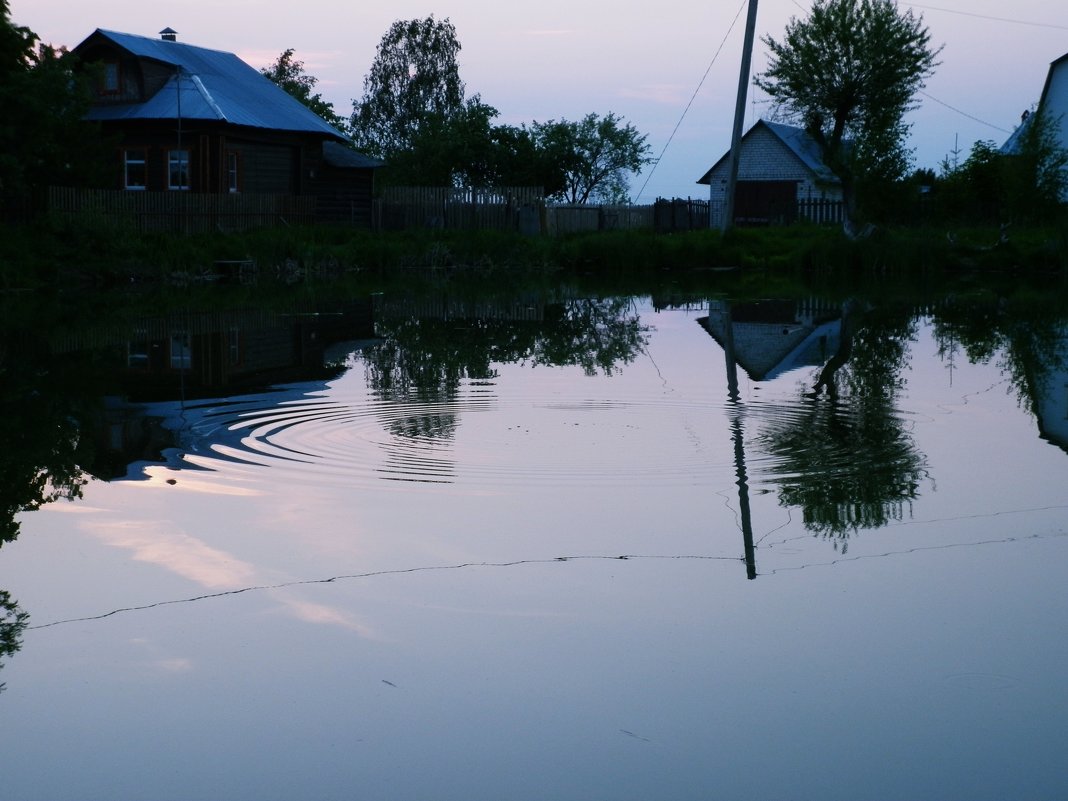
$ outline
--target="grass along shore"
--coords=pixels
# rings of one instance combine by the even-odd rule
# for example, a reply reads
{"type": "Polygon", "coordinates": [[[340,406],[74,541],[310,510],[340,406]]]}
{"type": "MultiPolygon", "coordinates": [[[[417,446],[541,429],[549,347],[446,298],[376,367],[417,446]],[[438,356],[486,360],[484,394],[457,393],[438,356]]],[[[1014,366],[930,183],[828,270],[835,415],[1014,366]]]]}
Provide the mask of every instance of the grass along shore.
{"type": "Polygon", "coordinates": [[[129,283],[168,283],[217,279],[220,262],[244,262],[254,265],[260,281],[287,281],[352,277],[390,284],[420,278],[468,273],[475,276],[500,273],[625,276],[715,270],[769,273],[838,272],[925,274],[933,272],[969,270],[1026,273],[1068,273],[1068,225],[1039,228],[881,228],[864,240],[850,241],[839,229],[803,225],[735,229],[725,235],[713,230],[660,235],[647,231],[603,231],[556,238],[524,236],[507,232],[415,230],[400,232],[372,232],[332,226],[261,229],[247,232],[194,235],[144,234],[111,227],[37,225],[0,228],[0,291],[43,290],[58,286],[108,287],[129,283]]]}

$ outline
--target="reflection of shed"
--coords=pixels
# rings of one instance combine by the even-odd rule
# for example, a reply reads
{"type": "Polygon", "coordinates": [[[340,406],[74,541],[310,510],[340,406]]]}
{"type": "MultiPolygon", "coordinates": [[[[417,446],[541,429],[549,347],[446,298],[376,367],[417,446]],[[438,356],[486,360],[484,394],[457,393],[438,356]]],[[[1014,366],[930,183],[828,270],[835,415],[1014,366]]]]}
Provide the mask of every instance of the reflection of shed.
{"type": "Polygon", "coordinates": [[[726,326],[730,323],[733,333],[733,346],[735,359],[753,381],[769,380],[794,369],[822,364],[837,350],[840,327],[840,308],[817,301],[767,300],[750,303],[732,304],[726,301],[710,301],[708,316],[700,319],[700,323],[720,345],[725,345],[726,326]]]}

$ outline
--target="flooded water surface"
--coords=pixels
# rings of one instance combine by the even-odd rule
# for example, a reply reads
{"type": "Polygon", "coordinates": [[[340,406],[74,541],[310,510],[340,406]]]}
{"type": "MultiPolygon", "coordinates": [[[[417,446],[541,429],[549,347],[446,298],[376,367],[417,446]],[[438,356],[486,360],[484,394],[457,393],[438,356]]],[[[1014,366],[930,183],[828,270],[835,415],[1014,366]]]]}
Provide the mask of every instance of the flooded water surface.
{"type": "Polygon", "coordinates": [[[428,299],[377,296],[350,308],[267,315],[185,315],[53,341],[33,354],[9,347],[5,522],[0,572],[3,606],[0,796],[15,799],[773,799],[1051,799],[1064,797],[1068,594],[1068,310],[948,297],[917,305],[848,300],[534,296],[471,304],[442,295],[428,299]],[[105,382],[50,380],[86,369],[105,382]],[[70,367],[90,343],[98,356],[70,367]]]}

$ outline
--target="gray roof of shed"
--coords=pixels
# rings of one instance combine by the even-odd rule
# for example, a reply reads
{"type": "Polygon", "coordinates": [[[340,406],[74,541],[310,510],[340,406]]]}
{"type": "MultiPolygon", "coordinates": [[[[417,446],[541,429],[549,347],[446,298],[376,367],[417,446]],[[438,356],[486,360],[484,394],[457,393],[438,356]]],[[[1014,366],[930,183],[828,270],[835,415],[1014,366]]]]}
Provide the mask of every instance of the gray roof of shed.
{"type": "Polygon", "coordinates": [[[255,69],[231,53],[155,38],[98,29],[74,50],[104,39],[138,58],[152,60],[175,68],[175,75],[154,95],[142,103],[93,106],[87,117],[94,120],[171,119],[212,120],[256,128],[321,134],[332,139],[345,140],[344,135],[255,69]]]}
{"type": "MultiPolygon", "coordinates": [[[[758,126],[764,126],[780,140],[816,177],[820,181],[826,183],[839,183],[840,179],[831,171],[823,161],[819,146],[813,138],[802,128],[760,119],[743,136],[743,142],[758,126]]],[[[707,184],[711,181],[711,174],[729,157],[729,149],[696,183],[707,184]]]]}
{"type": "Polygon", "coordinates": [[[343,144],[326,140],[323,144],[323,156],[326,163],[334,167],[343,168],[373,169],[385,166],[385,162],[380,159],[361,153],[343,144]]]}

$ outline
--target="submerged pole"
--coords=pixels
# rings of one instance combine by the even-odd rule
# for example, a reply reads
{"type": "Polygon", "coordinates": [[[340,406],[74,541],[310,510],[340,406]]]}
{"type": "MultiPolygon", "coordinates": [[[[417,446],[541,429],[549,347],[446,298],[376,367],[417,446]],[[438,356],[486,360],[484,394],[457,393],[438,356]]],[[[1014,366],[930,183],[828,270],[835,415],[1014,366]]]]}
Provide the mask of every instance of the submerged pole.
{"type": "MultiPolygon", "coordinates": [[[[735,193],[737,182],[739,151],[749,83],[757,14],[758,0],[749,0],[749,4],[741,64],[730,152],[728,156],[728,174],[721,231],[726,232],[733,225],[735,193]]],[[[710,178],[710,194],[715,186],[710,178]]],[[[712,207],[710,202],[710,215],[712,207]]]]}

